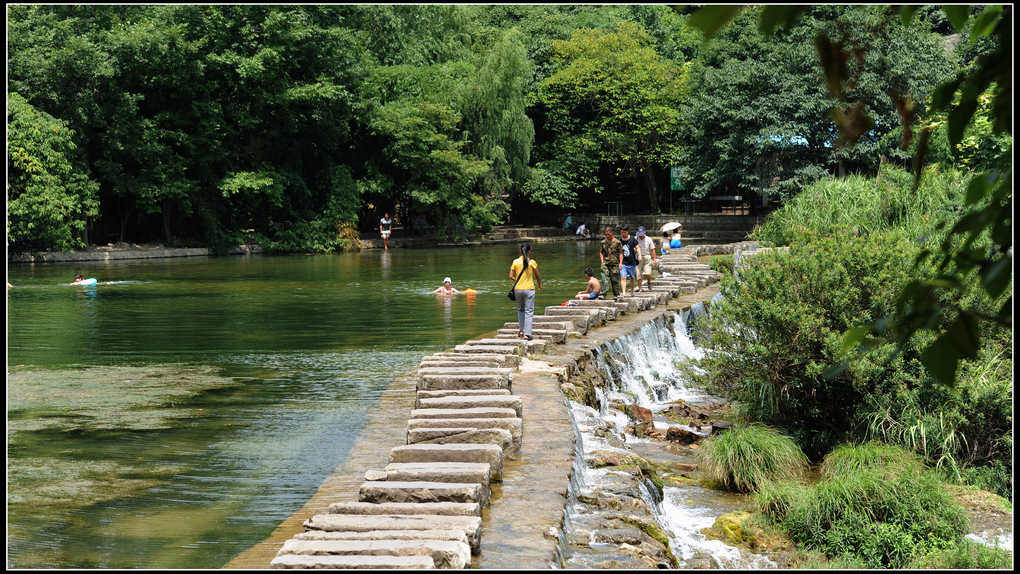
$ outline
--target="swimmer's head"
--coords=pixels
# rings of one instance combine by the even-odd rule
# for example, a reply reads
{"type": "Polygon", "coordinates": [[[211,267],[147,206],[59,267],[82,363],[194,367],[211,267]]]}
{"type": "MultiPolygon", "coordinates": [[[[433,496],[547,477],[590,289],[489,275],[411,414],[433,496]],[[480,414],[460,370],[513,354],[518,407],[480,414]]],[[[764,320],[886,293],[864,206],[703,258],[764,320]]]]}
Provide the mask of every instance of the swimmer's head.
{"type": "Polygon", "coordinates": [[[450,277],[447,277],[443,279],[444,286],[446,284],[452,284],[452,281],[450,277]]]}

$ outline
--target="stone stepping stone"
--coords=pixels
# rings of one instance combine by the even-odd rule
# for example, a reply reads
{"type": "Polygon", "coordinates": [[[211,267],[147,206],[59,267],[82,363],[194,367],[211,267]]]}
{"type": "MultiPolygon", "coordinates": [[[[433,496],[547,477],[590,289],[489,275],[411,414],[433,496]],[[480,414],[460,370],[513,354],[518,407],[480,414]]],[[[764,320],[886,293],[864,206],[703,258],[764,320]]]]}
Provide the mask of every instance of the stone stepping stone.
{"type": "Polygon", "coordinates": [[[453,351],[448,352],[443,352],[434,354],[425,358],[426,361],[436,359],[446,361],[466,361],[489,360],[495,360],[499,362],[501,367],[516,368],[519,364],[520,358],[518,354],[510,353],[475,352],[468,353],[453,351]]]}
{"type": "Polygon", "coordinates": [[[510,408],[515,410],[518,417],[522,417],[523,401],[521,397],[510,395],[493,395],[483,396],[462,396],[418,398],[418,408],[457,409],[461,408],[494,407],[510,408]]]}
{"type": "Polygon", "coordinates": [[[514,447],[513,437],[508,430],[495,428],[479,429],[472,427],[422,427],[415,429],[408,429],[407,434],[407,444],[493,444],[498,446],[506,452],[514,447]]]}
{"type": "Polygon", "coordinates": [[[431,556],[421,555],[402,556],[356,555],[332,555],[314,556],[294,554],[276,556],[270,563],[270,568],[277,569],[383,569],[387,570],[420,569],[435,569],[435,564],[431,556]]]}
{"type": "Polygon", "coordinates": [[[329,513],[346,514],[400,514],[405,515],[418,514],[473,516],[481,516],[481,504],[477,502],[430,502],[422,503],[400,502],[375,503],[365,502],[338,502],[330,504],[328,509],[329,513]]]}
{"type": "Polygon", "coordinates": [[[519,418],[516,411],[512,408],[500,407],[469,407],[450,409],[430,408],[412,409],[410,420],[423,419],[463,419],[488,418],[492,419],[507,418],[519,418]]]}
{"type": "Polygon", "coordinates": [[[474,553],[478,553],[481,528],[481,517],[473,516],[427,515],[362,515],[318,514],[304,521],[303,525],[306,530],[328,531],[346,531],[363,532],[393,530],[455,530],[464,532],[474,553]]]}
{"type": "Polygon", "coordinates": [[[522,419],[517,417],[503,417],[497,418],[473,417],[471,418],[413,418],[408,421],[408,430],[420,428],[474,428],[478,429],[491,428],[500,428],[510,432],[514,444],[519,447],[522,440],[522,419]]]}
{"type": "Polygon", "coordinates": [[[473,482],[488,488],[490,480],[490,465],[485,463],[439,462],[437,463],[390,463],[381,471],[368,471],[380,473],[386,476],[386,480],[403,481],[458,482],[463,483],[473,482]]]}
{"type": "Polygon", "coordinates": [[[620,312],[618,306],[605,302],[597,300],[572,300],[571,304],[549,307],[546,308],[547,310],[551,308],[556,309],[568,309],[573,310],[582,309],[586,311],[591,311],[596,310],[601,312],[604,316],[606,321],[616,320],[620,312]]]}
{"type": "Polygon", "coordinates": [[[456,367],[467,367],[471,366],[478,367],[485,367],[500,368],[504,363],[494,360],[473,360],[469,354],[460,354],[465,359],[452,359],[442,360],[438,359],[432,360],[424,360],[419,364],[419,368],[456,367]]]}
{"type": "Polygon", "coordinates": [[[534,354],[543,353],[546,349],[548,341],[535,339],[536,340],[526,341],[527,344],[528,354],[534,354]]]}
{"type": "MultiPolygon", "coordinates": [[[[502,478],[503,451],[501,447],[491,444],[467,443],[469,444],[417,444],[393,447],[390,452],[390,462],[461,462],[490,463],[490,481],[500,482],[502,478]]],[[[512,409],[504,409],[512,412],[512,409]]]]}
{"type": "Polygon", "coordinates": [[[498,346],[490,344],[477,344],[469,343],[455,346],[454,351],[462,353],[467,353],[488,354],[496,352],[509,355],[520,355],[527,351],[522,347],[515,345],[498,346]]]}
{"type": "Polygon", "coordinates": [[[558,306],[551,306],[544,309],[545,316],[587,316],[591,325],[601,325],[605,323],[607,319],[605,311],[598,308],[587,309],[589,308],[558,306]]]}
{"type": "Polygon", "coordinates": [[[608,299],[586,300],[574,300],[577,304],[574,306],[587,307],[611,307],[616,309],[617,314],[625,314],[628,310],[629,306],[625,303],[617,302],[610,298],[608,299]]]}
{"type": "MultiPolygon", "coordinates": [[[[535,329],[545,329],[564,330],[568,332],[577,332],[581,335],[586,334],[590,323],[585,317],[572,318],[564,317],[548,317],[541,315],[533,317],[533,333],[535,329]]],[[[516,333],[519,329],[519,322],[505,322],[502,328],[511,329],[516,333]]]]}
{"type": "MultiPolygon", "coordinates": [[[[459,530],[387,530],[362,532],[346,531],[330,531],[314,530],[299,533],[291,538],[298,540],[445,540],[458,541],[467,543],[467,538],[464,532],[459,530]]],[[[362,503],[347,503],[351,504],[364,504],[362,503]]]]}
{"type": "MultiPolygon", "coordinates": [[[[483,495],[481,487],[478,483],[462,483],[419,481],[366,481],[359,487],[359,501],[370,503],[429,503],[444,502],[475,503],[484,504],[488,501],[483,495]]],[[[417,512],[412,514],[421,514],[417,512]]]]}
{"type": "Polygon", "coordinates": [[[453,390],[417,391],[417,399],[445,397],[452,396],[493,396],[497,395],[504,396],[510,395],[512,391],[505,389],[456,389],[453,390]]]}
{"type": "Polygon", "coordinates": [[[419,375],[435,375],[458,374],[479,374],[486,375],[493,374],[511,377],[515,370],[510,368],[492,367],[464,366],[455,366],[451,367],[419,367],[418,372],[419,375]]]}
{"type": "MultiPolygon", "coordinates": [[[[532,336],[536,339],[540,339],[549,341],[555,344],[560,344],[565,343],[568,334],[568,330],[532,329],[532,336]]],[[[497,330],[497,338],[503,338],[518,339],[518,329],[514,328],[503,328],[497,330]]]]}
{"type": "Polygon", "coordinates": [[[459,374],[437,375],[421,375],[415,388],[422,391],[439,390],[461,390],[510,389],[510,378],[504,375],[459,374]]]}
{"type": "Polygon", "coordinates": [[[277,556],[294,555],[321,558],[333,558],[355,556],[363,557],[370,556],[425,556],[430,557],[436,568],[449,568],[462,569],[470,564],[471,549],[465,542],[443,540],[291,540],[285,542],[277,556]]]}
{"type": "Polygon", "coordinates": [[[490,338],[484,338],[480,339],[477,339],[466,341],[465,344],[473,345],[477,346],[481,345],[504,346],[510,346],[523,347],[523,341],[507,341],[502,339],[490,338]]]}

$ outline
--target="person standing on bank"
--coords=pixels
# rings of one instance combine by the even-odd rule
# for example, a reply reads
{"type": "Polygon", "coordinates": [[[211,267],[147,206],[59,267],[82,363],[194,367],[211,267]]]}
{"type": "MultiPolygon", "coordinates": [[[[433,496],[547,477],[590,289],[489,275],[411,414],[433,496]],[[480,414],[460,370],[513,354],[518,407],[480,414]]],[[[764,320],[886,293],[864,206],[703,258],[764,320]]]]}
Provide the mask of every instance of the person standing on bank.
{"type": "Polygon", "coordinates": [[[509,278],[516,283],[513,288],[515,293],[515,300],[518,306],[518,323],[519,327],[518,336],[532,341],[532,319],[534,315],[535,295],[536,289],[541,290],[541,280],[537,262],[530,258],[531,250],[530,244],[524,242],[521,246],[521,256],[513,261],[510,268],[509,278]]]}
{"type": "Polygon", "coordinates": [[[633,296],[635,287],[638,281],[637,276],[637,265],[641,255],[641,251],[637,239],[629,235],[629,229],[625,226],[621,228],[621,236],[622,254],[620,272],[623,296],[627,294],[627,276],[633,279],[631,290],[633,296]]]}
{"type": "Polygon", "coordinates": [[[379,228],[380,234],[384,242],[384,250],[388,250],[388,239],[391,233],[391,229],[392,221],[388,212],[386,212],[380,222],[379,228]]]}
{"type": "Polygon", "coordinates": [[[636,234],[641,254],[641,259],[639,263],[640,270],[637,281],[637,291],[642,291],[642,277],[644,280],[646,289],[651,290],[651,280],[652,270],[657,260],[657,255],[654,241],[647,235],[644,227],[638,227],[636,234]]]}
{"type": "Polygon", "coordinates": [[[609,287],[612,291],[614,298],[618,297],[623,294],[620,288],[620,267],[622,264],[622,247],[620,241],[615,239],[612,227],[607,226],[604,231],[605,239],[602,241],[600,251],[600,259],[605,278],[603,282],[603,292],[606,288],[605,283],[609,282],[609,287]]]}

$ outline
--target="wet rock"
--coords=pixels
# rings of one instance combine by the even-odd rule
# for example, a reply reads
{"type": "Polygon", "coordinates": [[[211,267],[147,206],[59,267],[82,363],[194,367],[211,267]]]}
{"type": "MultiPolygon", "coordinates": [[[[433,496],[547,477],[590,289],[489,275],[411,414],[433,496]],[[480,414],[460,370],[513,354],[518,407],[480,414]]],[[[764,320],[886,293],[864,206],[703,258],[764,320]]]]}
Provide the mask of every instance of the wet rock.
{"type": "Polygon", "coordinates": [[[551,539],[557,539],[559,535],[559,529],[553,526],[549,526],[544,532],[544,536],[551,539]]]}
{"type": "Polygon", "coordinates": [[[700,441],[702,437],[695,433],[686,430],[681,427],[671,426],[667,431],[666,436],[666,440],[687,445],[700,441]]]}
{"type": "Polygon", "coordinates": [[[702,529],[707,538],[720,540],[735,545],[739,545],[745,542],[745,536],[743,526],[745,521],[751,517],[751,514],[747,512],[733,512],[720,515],[711,528],[702,529]]]}

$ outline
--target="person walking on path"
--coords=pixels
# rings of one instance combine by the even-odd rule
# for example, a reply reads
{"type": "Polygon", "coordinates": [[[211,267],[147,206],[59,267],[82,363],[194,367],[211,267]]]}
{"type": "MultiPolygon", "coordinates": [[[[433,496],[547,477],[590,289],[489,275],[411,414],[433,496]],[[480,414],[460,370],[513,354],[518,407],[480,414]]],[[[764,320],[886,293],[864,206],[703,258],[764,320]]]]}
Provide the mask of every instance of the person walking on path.
{"type": "Polygon", "coordinates": [[[619,240],[615,239],[612,227],[607,226],[604,231],[605,238],[601,244],[600,253],[601,269],[604,277],[603,284],[604,289],[607,281],[615,299],[623,294],[620,288],[620,268],[622,265],[622,246],[619,240]]]}
{"type": "Polygon", "coordinates": [[[638,227],[636,234],[639,245],[641,255],[641,259],[639,263],[640,271],[637,281],[637,291],[642,291],[642,277],[644,280],[646,289],[650,290],[651,286],[652,267],[656,264],[658,259],[654,241],[647,235],[644,227],[638,227]]]}
{"type": "Polygon", "coordinates": [[[530,244],[524,243],[521,247],[522,256],[514,260],[510,266],[509,279],[516,282],[514,287],[515,299],[518,305],[518,323],[519,327],[518,336],[532,341],[532,319],[534,315],[535,295],[536,289],[541,290],[541,280],[537,262],[530,258],[531,248],[530,244]]]}
{"type": "Polygon", "coordinates": [[[620,272],[623,296],[627,293],[627,277],[632,278],[631,295],[634,294],[635,285],[638,281],[637,276],[637,265],[641,256],[639,244],[636,238],[630,236],[628,228],[625,226],[621,228],[621,236],[622,254],[620,272]]]}
{"type": "Polygon", "coordinates": [[[388,250],[388,238],[390,238],[392,221],[388,212],[386,212],[383,218],[380,219],[379,231],[384,243],[384,250],[388,250]]]}

